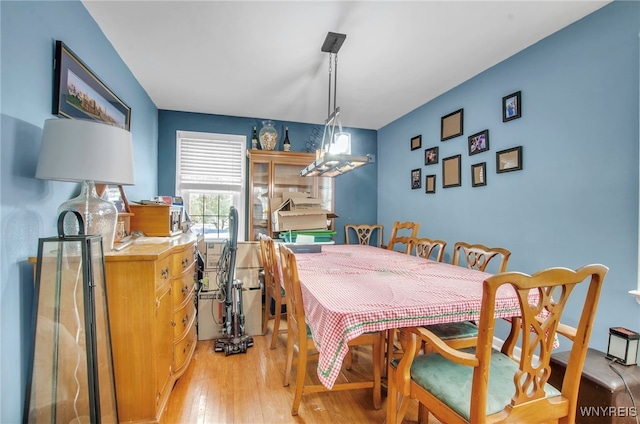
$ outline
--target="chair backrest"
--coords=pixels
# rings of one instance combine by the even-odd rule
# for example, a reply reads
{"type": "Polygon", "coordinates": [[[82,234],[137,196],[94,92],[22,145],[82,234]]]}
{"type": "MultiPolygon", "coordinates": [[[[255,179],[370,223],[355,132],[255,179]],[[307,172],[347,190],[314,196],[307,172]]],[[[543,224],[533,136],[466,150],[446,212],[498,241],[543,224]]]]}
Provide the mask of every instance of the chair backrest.
{"type": "Polygon", "coordinates": [[[303,349],[301,345],[306,339],[306,323],[301,290],[297,267],[296,257],[292,250],[284,244],[279,247],[280,257],[280,264],[286,295],[287,318],[289,333],[295,337],[300,348],[303,349]]]}
{"type": "Polygon", "coordinates": [[[416,238],[420,227],[420,223],[410,222],[405,222],[401,223],[397,221],[395,221],[389,241],[386,247],[389,250],[394,250],[394,244],[405,244],[406,246],[405,253],[410,254],[409,238],[413,237],[416,238]],[[398,235],[398,231],[405,230],[410,231],[410,234],[398,235]]]}
{"type": "Polygon", "coordinates": [[[346,244],[350,244],[350,232],[353,231],[355,232],[358,238],[358,244],[365,245],[371,245],[373,233],[377,230],[377,237],[374,246],[379,247],[381,246],[383,238],[383,226],[379,224],[372,225],[360,224],[362,225],[351,224],[347,224],[344,226],[345,232],[345,240],[346,244]]]}
{"type": "MultiPolygon", "coordinates": [[[[511,285],[517,292],[520,300],[521,318],[514,322],[514,328],[530,329],[522,332],[519,359],[510,355],[518,364],[518,370],[514,376],[515,393],[507,410],[510,415],[530,416],[536,422],[546,421],[545,414],[548,407],[544,388],[549,378],[551,351],[558,332],[573,341],[570,355],[561,390],[564,405],[554,405],[559,410],[568,405],[568,416],[575,417],[576,405],[582,370],[603,281],[608,269],[605,265],[589,265],[575,271],[565,268],[552,268],[530,275],[514,272],[497,274],[485,279],[476,355],[481,365],[475,369],[472,383],[474,396],[471,402],[471,422],[477,422],[473,419],[484,415],[488,393],[488,376],[490,371],[491,349],[494,333],[496,295],[499,288],[504,285],[511,285]],[[559,323],[563,312],[574,287],[589,280],[578,327],[572,328],[559,323]],[[531,290],[538,295],[538,300],[533,304],[529,301],[531,290]]],[[[502,352],[512,352],[516,339],[508,338],[502,352]]]]}
{"type": "MultiPolygon", "coordinates": [[[[575,271],[567,268],[550,268],[531,275],[517,272],[502,273],[490,276],[483,282],[483,296],[478,328],[479,332],[475,355],[467,353],[463,363],[473,367],[469,423],[496,422],[498,416],[501,422],[562,422],[557,418],[570,417],[566,422],[572,422],[576,414],[577,399],[584,362],[602,285],[608,269],[605,265],[593,264],[581,268],[575,271]],[[501,411],[492,415],[490,420],[486,418],[487,405],[490,401],[489,384],[491,368],[503,362],[492,362],[492,346],[495,326],[496,298],[499,290],[503,290],[510,285],[518,295],[521,317],[513,320],[512,331],[502,347],[502,352],[514,361],[514,374],[512,379],[507,373],[504,380],[514,383],[514,391],[509,404],[501,411]],[[572,342],[570,355],[559,395],[547,395],[545,388],[549,380],[551,353],[558,333],[566,337],[572,342]],[[574,298],[572,304],[583,305],[577,328],[560,323],[561,317],[570,296],[577,285],[588,284],[587,290],[575,290],[581,298],[577,304],[574,298]],[[513,354],[516,343],[521,349],[517,356],[513,354]]],[[[411,361],[420,344],[416,342],[416,334],[442,352],[451,348],[423,328],[415,327],[401,331],[401,337],[408,352],[407,359],[411,361]]],[[[458,353],[458,361],[462,361],[462,354],[458,353]]],[[[408,389],[406,385],[401,390],[406,393],[408,389]]],[[[503,364],[501,372],[506,372],[503,364]]]]}
{"type": "Polygon", "coordinates": [[[278,270],[276,253],[274,240],[270,237],[264,234],[259,235],[260,248],[264,272],[265,284],[266,287],[275,291],[280,292],[280,276],[278,270]]]}
{"type": "Polygon", "coordinates": [[[494,258],[500,258],[498,265],[498,272],[505,272],[511,252],[506,249],[498,247],[490,248],[480,244],[469,244],[465,242],[455,242],[453,250],[453,255],[452,264],[462,266],[461,255],[464,257],[464,262],[468,268],[485,271],[490,261],[494,258]]]}
{"type": "Polygon", "coordinates": [[[419,238],[413,237],[409,239],[409,251],[414,253],[415,256],[420,257],[427,259],[431,257],[433,252],[436,252],[435,260],[442,263],[444,256],[444,250],[447,243],[442,240],[435,240],[427,238],[419,238]]]}

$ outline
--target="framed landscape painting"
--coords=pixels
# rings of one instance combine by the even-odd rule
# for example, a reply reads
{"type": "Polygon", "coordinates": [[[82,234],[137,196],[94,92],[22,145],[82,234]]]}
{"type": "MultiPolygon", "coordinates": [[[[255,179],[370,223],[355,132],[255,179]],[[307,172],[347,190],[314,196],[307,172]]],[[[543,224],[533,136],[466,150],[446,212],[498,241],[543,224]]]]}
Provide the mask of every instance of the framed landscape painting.
{"type": "Polygon", "coordinates": [[[93,120],[128,130],[130,130],[131,109],[104,84],[66,45],[57,39],[54,66],[53,114],[70,118],[93,120]]]}

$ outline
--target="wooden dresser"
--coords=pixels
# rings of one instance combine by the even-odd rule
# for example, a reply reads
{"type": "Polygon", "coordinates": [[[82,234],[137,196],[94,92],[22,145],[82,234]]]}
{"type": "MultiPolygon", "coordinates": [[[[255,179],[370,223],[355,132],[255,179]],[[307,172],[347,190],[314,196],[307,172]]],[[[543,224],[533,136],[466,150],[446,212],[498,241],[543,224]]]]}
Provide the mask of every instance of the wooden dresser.
{"type": "Polygon", "coordinates": [[[107,289],[119,422],[159,422],[175,381],[184,373],[193,355],[197,341],[195,320],[194,285],[196,277],[196,235],[186,234],[171,238],[160,237],[140,239],[120,252],[110,252],[105,255],[107,289]]]}

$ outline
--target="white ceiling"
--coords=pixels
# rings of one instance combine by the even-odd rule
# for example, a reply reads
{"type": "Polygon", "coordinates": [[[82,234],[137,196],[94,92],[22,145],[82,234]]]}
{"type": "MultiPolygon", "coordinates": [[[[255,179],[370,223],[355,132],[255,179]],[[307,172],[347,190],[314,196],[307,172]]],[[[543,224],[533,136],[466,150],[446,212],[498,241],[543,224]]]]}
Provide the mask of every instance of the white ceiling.
{"type": "Polygon", "coordinates": [[[337,105],[341,107],[342,125],[361,128],[378,129],[523,49],[605,5],[610,1],[281,1],[112,1],[83,0],[84,5],[159,109],[173,110],[322,124],[328,115],[328,55],[320,50],[328,31],[344,33],[347,37],[338,55],[337,105]]]}

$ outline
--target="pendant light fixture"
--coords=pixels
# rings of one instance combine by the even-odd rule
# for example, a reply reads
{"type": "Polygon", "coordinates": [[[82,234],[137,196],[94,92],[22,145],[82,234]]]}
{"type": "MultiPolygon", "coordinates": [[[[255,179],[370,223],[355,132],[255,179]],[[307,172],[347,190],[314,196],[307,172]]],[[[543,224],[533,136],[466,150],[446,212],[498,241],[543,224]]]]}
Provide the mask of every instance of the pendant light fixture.
{"type": "Polygon", "coordinates": [[[316,151],[316,160],[299,172],[301,176],[317,176],[334,177],[373,162],[373,157],[369,155],[359,156],[351,155],[351,135],[343,130],[340,118],[340,109],[337,105],[336,99],[337,91],[337,78],[338,52],[346,38],[345,34],[329,32],[320,50],[329,54],[329,80],[328,103],[328,117],[325,122],[324,130],[321,148],[316,151]],[[333,110],[331,105],[332,101],[332,84],[333,86],[333,110]]]}

